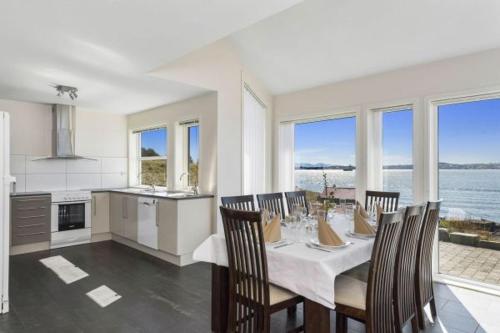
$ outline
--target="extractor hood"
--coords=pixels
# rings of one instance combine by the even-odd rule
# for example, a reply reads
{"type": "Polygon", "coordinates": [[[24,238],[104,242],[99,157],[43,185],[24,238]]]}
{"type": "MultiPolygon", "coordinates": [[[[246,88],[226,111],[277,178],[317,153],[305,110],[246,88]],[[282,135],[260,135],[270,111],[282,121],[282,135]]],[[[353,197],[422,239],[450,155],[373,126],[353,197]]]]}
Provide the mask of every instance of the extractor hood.
{"type": "Polygon", "coordinates": [[[75,154],[75,134],[74,130],[75,122],[75,106],[71,105],[55,104],[52,108],[53,125],[52,134],[52,156],[41,159],[92,159],[84,157],[75,154]]]}

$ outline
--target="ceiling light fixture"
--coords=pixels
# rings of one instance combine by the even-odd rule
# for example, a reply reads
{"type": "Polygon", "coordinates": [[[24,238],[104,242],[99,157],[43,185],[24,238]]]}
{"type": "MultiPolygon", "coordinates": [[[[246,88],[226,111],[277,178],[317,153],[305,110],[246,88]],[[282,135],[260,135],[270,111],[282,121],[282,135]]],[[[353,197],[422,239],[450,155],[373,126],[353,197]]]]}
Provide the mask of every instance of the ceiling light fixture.
{"type": "Polygon", "coordinates": [[[78,93],[77,95],[78,89],[75,87],[68,86],[62,85],[51,85],[56,89],[57,93],[58,98],[59,97],[64,96],[65,93],[68,93],[69,97],[73,100],[76,100],[74,99],[78,98],[78,93]]]}

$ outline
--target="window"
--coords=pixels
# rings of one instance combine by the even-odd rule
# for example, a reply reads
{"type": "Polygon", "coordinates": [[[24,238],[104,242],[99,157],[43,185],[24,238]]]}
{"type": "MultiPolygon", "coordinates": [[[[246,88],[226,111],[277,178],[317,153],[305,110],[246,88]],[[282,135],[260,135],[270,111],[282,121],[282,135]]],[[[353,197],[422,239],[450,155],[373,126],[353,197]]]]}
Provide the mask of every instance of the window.
{"type": "Polygon", "coordinates": [[[383,191],[400,192],[400,205],[404,206],[413,204],[413,113],[411,108],[399,108],[392,110],[382,110],[381,129],[382,127],[382,155],[383,177],[382,175],[383,191]]]}
{"type": "Polygon", "coordinates": [[[355,178],[356,132],[356,117],[351,117],[333,119],[309,122],[295,124],[294,133],[295,149],[294,147],[295,169],[294,182],[297,190],[307,190],[309,200],[322,200],[329,199],[339,201],[353,202],[355,198],[355,178]]]}
{"type": "Polygon", "coordinates": [[[266,189],[266,109],[264,105],[247,86],[243,92],[243,194],[263,193],[266,189]]]}
{"type": "Polygon", "coordinates": [[[136,132],[138,147],[138,163],[139,185],[167,186],[167,128],[155,128],[157,129],[152,129],[136,132]]]}
{"type": "Polygon", "coordinates": [[[448,101],[437,106],[438,128],[438,187],[439,197],[443,200],[439,228],[439,272],[446,275],[493,285],[500,286],[500,257],[499,253],[500,247],[500,98],[464,101],[448,101]]]}
{"type": "Polygon", "coordinates": [[[199,182],[199,126],[197,120],[186,125],[187,148],[187,152],[186,156],[187,160],[186,162],[187,168],[188,182],[188,186],[198,186],[199,182]]]}

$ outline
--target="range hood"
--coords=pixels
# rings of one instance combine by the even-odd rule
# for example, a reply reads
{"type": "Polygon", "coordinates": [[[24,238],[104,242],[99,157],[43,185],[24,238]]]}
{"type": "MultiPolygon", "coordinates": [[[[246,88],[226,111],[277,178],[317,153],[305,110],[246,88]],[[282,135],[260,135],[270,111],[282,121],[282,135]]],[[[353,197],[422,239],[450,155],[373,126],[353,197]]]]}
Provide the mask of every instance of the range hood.
{"type": "Polygon", "coordinates": [[[75,106],[71,105],[55,104],[52,108],[53,125],[52,142],[52,156],[41,159],[68,159],[72,160],[81,159],[93,159],[80,156],[75,154],[75,134],[74,130],[75,120],[75,106]]]}

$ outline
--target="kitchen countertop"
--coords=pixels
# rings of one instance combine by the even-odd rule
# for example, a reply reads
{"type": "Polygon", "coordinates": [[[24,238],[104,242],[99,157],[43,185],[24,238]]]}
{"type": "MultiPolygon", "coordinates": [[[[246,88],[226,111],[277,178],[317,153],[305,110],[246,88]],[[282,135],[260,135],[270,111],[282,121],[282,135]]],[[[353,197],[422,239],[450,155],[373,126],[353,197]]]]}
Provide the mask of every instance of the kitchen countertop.
{"type": "Polygon", "coordinates": [[[41,195],[48,195],[52,194],[49,192],[39,191],[35,191],[33,192],[20,192],[10,193],[10,196],[13,197],[34,196],[41,195]]]}
{"type": "MultiPolygon", "coordinates": [[[[90,191],[93,193],[100,193],[109,192],[120,193],[138,196],[158,198],[174,200],[188,200],[192,199],[213,198],[214,196],[213,194],[203,193],[197,195],[179,196],[173,196],[166,194],[169,192],[138,192],[134,189],[126,188],[105,188],[103,189],[83,189],[86,191],[90,191]]],[[[32,192],[22,192],[10,193],[11,197],[35,196],[38,195],[51,195],[51,192],[39,191],[34,191],[32,192]]],[[[170,191],[170,193],[182,193],[182,191],[170,191]]]]}

